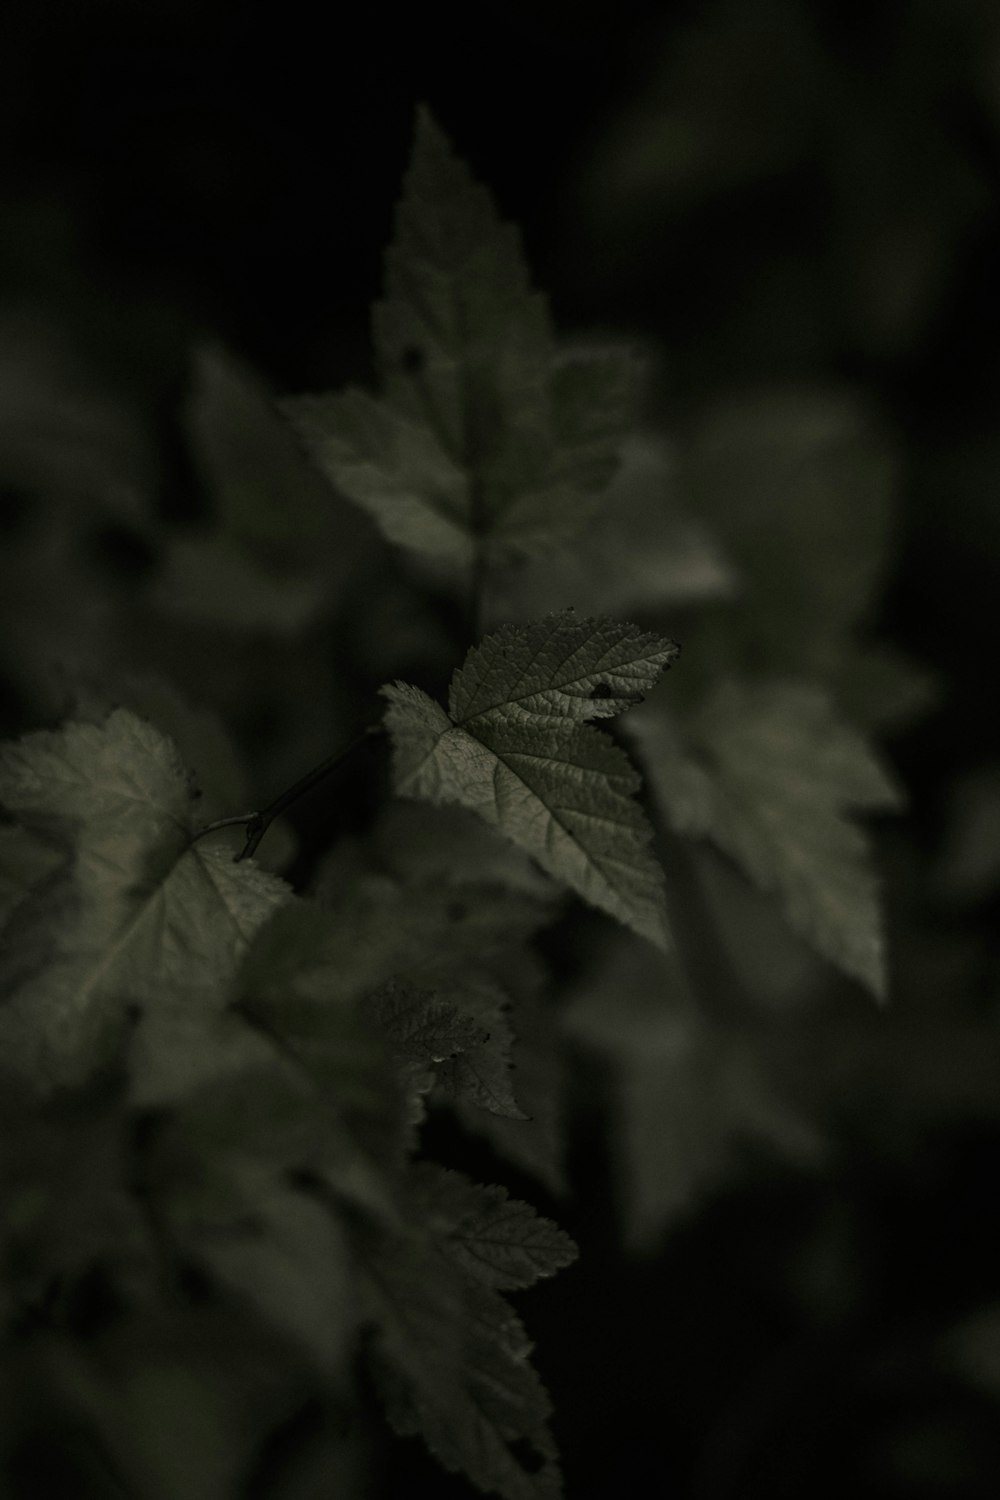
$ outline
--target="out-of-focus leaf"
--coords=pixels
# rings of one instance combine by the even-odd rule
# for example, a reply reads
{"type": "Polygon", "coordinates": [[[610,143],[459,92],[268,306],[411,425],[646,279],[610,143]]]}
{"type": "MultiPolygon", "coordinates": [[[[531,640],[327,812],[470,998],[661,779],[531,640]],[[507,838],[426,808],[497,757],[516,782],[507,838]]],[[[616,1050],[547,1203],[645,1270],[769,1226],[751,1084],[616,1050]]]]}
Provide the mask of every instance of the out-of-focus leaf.
{"type": "Polygon", "coordinates": [[[359,391],[286,400],[284,409],[320,465],[337,486],[373,516],[392,542],[464,565],[477,554],[494,563],[552,547],[578,531],[616,469],[618,450],[632,412],[639,368],[627,351],[556,352],[543,297],[532,290],[517,231],[500,220],[487,191],[475,181],[425,108],[418,112],[415,145],[386,258],[385,296],[374,308],[373,333],[384,393],[378,400],[359,391]]]}
{"type": "Polygon", "coordinates": [[[684,506],[674,448],[660,437],[632,435],[622,443],[620,470],[609,486],[600,509],[571,544],[554,555],[507,570],[492,580],[488,596],[491,613],[502,619],[532,620],[551,610],[573,607],[611,616],[689,606],[732,597],[737,587],[737,578],[713,536],[684,506]]]}
{"type": "Polygon", "coordinates": [[[885,997],[886,980],[877,882],[865,836],[851,815],[896,808],[900,796],[864,739],[840,719],[826,695],[819,689],[793,682],[722,682],[679,731],[661,710],[650,709],[631,722],[655,793],[677,833],[713,839],[762,889],[775,892],[790,923],[829,960],[865,985],[878,997],[885,997]]]}
{"type": "Polygon", "coordinates": [[[562,1016],[563,1031],[603,1059],[609,1070],[609,1123],[624,1238],[637,1251],[651,1251],[675,1221],[696,1211],[707,1197],[723,1185],[750,1146],[798,1161],[818,1161],[826,1148],[820,1131],[801,1111],[788,1090],[780,1053],[771,1056],[766,1033],[756,1034],[752,1020],[743,1028],[710,1021],[696,1008],[675,960],[622,938],[609,947],[597,970],[583,980],[562,1016]]]}
{"type": "Polygon", "coordinates": [[[498,1294],[468,1285],[460,1271],[429,1245],[403,1240],[374,1247],[364,1260],[370,1312],[376,1327],[372,1351],[373,1373],[391,1425],[402,1435],[420,1435],[445,1468],[465,1472],[479,1488],[510,1500],[555,1500],[561,1493],[561,1478],[548,1422],[552,1405],[528,1358],[532,1348],[516,1315],[498,1294]]]}
{"type": "Polygon", "coordinates": [[[529,1204],[510,1199],[502,1186],[480,1186],[460,1174],[425,1164],[420,1171],[420,1185],[428,1223],[445,1254],[477,1281],[501,1291],[527,1287],[573,1263],[578,1252],[569,1236],[550,1220],[538,1215],[529,1204]]]}
{"type": "Polygon", "coordinates": [[[290,894],[281,881],[202,843],[191,845],[190,787],[174,746],[151,725],[126,710],[116,710],[101,724],[72,723],[57,731],[39,731],[0,750],[0,802],[26,826],[61,838],[70,857],[61,878],[35,900],[20,953],[18,923],[10,935],[7,980],[10,992],[0,1018],[6,1061],[44,1090],[81,1082],[109,1063],[123,1043],[128,1011],[155,1011],[158,1003],[187,993],[192,1007],[223,1007],[236,966],[255,930],[290,894]]]}

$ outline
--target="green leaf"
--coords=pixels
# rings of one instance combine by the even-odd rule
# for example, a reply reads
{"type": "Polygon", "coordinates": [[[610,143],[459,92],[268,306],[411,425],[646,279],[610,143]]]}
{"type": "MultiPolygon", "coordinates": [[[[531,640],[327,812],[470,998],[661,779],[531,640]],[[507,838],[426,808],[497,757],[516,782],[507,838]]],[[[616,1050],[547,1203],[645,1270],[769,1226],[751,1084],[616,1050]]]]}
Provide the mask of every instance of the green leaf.
{"type": "Polygon", "coordinates": [[[258,925],[289,897],[288,887],[248,862],[235,866],[229,853],[189,842],[191,795],[186,775],[172,744],[152,726],[126,710],[116,710],[101,724],[74,723],[56,731],[42,731],[0,748],[0,801],[28,827],[61,840],[69,857],[62,873],[33,905],[29,951],[18,954],[16,930],[13,936],[12,993],[0,1013],[0,1034],[7,1062],[44,1090],[79,1083],[110,1062],[124,1041],[127,1010],[146,1012],[187,993],[192,1007],[223,1008],[236,967],[258,925]]]}
{"type": "Polygon", "coordinates": [[[491,1038],[485,1029],[455,1006],[441,1001],[433,992],[422,990],[411,983],[391,980],[367,998],[367,1004],[391,1040],[411,1103],[411,1119],[419,1124],[424,1114],[424,1098],[434,1086],[436,1069],[464,1052],[482,1047],[491,1038]]]}
{"type": "Polygon", "coordinates": [[[561,1480],[549,1423],[551,1401],[529,1361],[531,1345],[518,1318],[498,1294],[467,1283],[461,1271],[428,1245],[415,1238],[373,1245],[363,1259],[369,1310],[376,1327],[372,1351],[373,1373],[392,1427],[402,1435],[419,1435],[446,1469],[463,1471],[481,1489],[509,1500],[555,1500],[561,1493],[561,1480]]]}
{"type": "Polygon", "coordinates": [[[652,832],[633,796],[641,783],[627,757],[605,734],[576,721],[618,711],[640,698],[676,654],[676,644],[612,621],[578,620],[567,612],[524,627],[504,627],[471,652],[451,683],[450,715],[419,689],[401,683],[382,687],[389,704],[385,717],[393,742],[396,793],[434,803],[457,803],[470,809],[532,855],[547,872],[589,901],[660,946],[666,943],[662,874],[647,846],[652,832]]]}
{"type": "Polygon", "coordinates": [[[730,681],[719,686],[679,732],[661,711],[647,711],[631,724],[654,790],[677,833],[713,839],[762,889],[776,893],[789,923],[825,957],[883,998],[886,981],[878,887],[866,838],[851,815],[860,812],[897,808],[899,795],[864,739],[840,719],[823,691],[805,684],[730,681]]]}
{"type": "Polygon", "coordinates": [[[390,982],[378,992],[368,998],[379,1021],[395,1044],[416,1061],[432,1066],[484,1041],[483,1032],[467,1017],[462,1017],[455,1008],[436,999],[433,993],[422,991],[411,985],[390,982]]]}
{"type": "Polygon", "coordinates": [[[676,643],[611,619],[577,619],[571,610],[523,626],[503,625],[470,651],[451,683],[449,705],[452,719],[467,728],[499,711],[511,722],[556,726],[564,721],[616,716],[641,700],[679,653],[676,643]]]}
{"type": "Polygon", "coordinates": [[[508,998],[496,984],[481,982],[455,984],[449,993],[480,1029],[482,1039],[479,1044],[455,1053],[436,1068],[436,1079],[439,1087],[454,1100],[466,1101],[493,1115],[519,1120],[528,1118],[514,1094],[511,1073],[511,1051],[514,1039],[507,1018],[508,998]]]}
{"type": "Polygon", "coordinates": [[[568,1192],[565,1168],[566,1149],[564,1112],[567,1083],[563,1049],[547,994],[539,995],[534,984],[528,993],[519,985],[508,1018],[514,1037],[510,1064],[516,1078],[516,1098],[527,1118],[514,1118],[471,1108],[461,1099],[457,1105],[457,1116],[464,1129],[485,1137],[494,1151],[503,1159],[542,1182],[555,1197],[568,1192]]]}
{"type": "Polygon", "coordinates": [[[544,299],[532,289],[518,234],[500,219],[487,191],[477,183],[426,110],[418,111],[415,144],[385,263],[385,293],[373,311],[373,335],[384,395],[378,400],[359,392],[287,400],[283,408],[330,480],[376,519],[390,541],[465,565],[478,552],[491,562],[553,546],[578,530],[616,469],[618,449],[633,408],[638,371],[633,356],[619,350],[565,354],[556,352],[544,299]]]}
{"type": "Polygon", "coordinates": [[[520,1322],[501,1298],[483,1290],[468,1298],[464,1316],[463,1381],[458,1400],[441,1405],[429,1401],[420,1412],[420,1431],[431,1451],[447,1469],[464,1471],[483,1491],[498,1493],[505,1500],[556,1500],[563,1492],[555,1444],[549,1426],[551,1407],[549,1395],[530,1362],[531,1347],[520,1322]]]}
{"type": "Polygon", "coordinates": [[[571,1264],[577,1257],[577,1249],[569,1236],[550,1220],[538,1215],[528,1203],[510,1199],[502,1186],[479,1186],[460,1174],[425,1164],[420,1170],[421,1191],[425,1199],[427,1219],[444,1253],[478,1282],[501,1291],[527,1287],[571,1264]]]}

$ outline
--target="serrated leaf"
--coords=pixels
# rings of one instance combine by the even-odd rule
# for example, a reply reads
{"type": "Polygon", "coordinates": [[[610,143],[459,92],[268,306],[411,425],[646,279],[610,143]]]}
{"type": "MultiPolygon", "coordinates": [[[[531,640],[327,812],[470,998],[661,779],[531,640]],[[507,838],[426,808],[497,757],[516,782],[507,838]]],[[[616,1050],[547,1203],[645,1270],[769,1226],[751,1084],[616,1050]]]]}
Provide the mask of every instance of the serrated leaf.
{"type": "Polygon", "coordinates": [[[395,544],[441,557],[467,562],[469,555],[470,500],[467,476],[431,431],[406,414],[358,389],[349,389],[342,393],[287,399],[282,406],[320,469],[348,496],[376,520],[387,538],[395,544]]]}
{"type": "MultiPolygon", "coordinates": [[[[313,1014],[321,1031],[326,1006],[357,1005],[374,1020],[385,1005],[385,986],[392,985],[399,995],[422,990],[439,1009],[437,1021],[468,1044],[433,1065],[435,1077],[452,1098],[520,1120],[526,1118],[512,1090],[510,1055],[512,1042],[502,968],[547,917],[546,907],[536,898],[494,886],[402,885],[386,877],[354,877],[349,892],[340,891],[334,910],[300,911],[290,908],[269,924],[254,952],[259,954],[255,987],[281,1025],[299,1025],[289,994],[309,1004],[302,1020],[313,1014]]],[[[429,1085],[427,1060],[415,1055],[404,1069],[407,1094],[422,1096],[429,1085]]]]}
{"type": "Polygon", "coordinates": [[[676,643],[611,619],[578,620],[570,610],[522,626],[503,625],[470,650],[462,667],[453,676],[448,700],[452,719],[474,734],[476,721],[499,711],[510,721],[544,726],[618,715],[641,700],[679,653],[676,643]]]}
{"type": "Polygon", "coordinates": [[[527,1115],[527,1119],[517,1119],[477,1110],[458,1100],[457,1115],[462,1127],[484,1137],[499,1156],[544,1184],[555,1197],[568,1192],[565,1164],[566,1134],[564,1116],[567,1088],[567,1079],[562,1046],[551,1008],[535,993],[525,993],[515,988],[509,1023],[515,1039],[511,1054],[518,1103],[527,1115]]]}
{"type": "Polygon", "coordinates": [[[528,1359],[532,1348],[516,1315],[496,1293],[469,1287],[460,1271],[418,1240],[374,1245],[364,1260],[370,1311],[376,1326],[372,1353],[373,1373],[391,1425],[400,1435],[419,1435],[445,1468],[465,1472],[479,1488],[510,1500],[555,1500],[561,1493],[561,1479],[549,1426],[550,1400],[528,1359]]]}
{"type": "Polygon", "coordinates": [[[399,795],[468,807],[534,857],[542,868],[590,902],[661,946],[666,944],[662,875],[647,846],[652,832],[633,796],[641,783],[629,760],[605,734],[574,720],[619,711],[651,684],[676,653],[675,644],[609,621],[576,620],[568,613],[525,627],[504,627],[474,650],[452,680],[449,714],[419,689],[399,683],[381,689],[389,704],[385,717],[393,741],[395,789],[399,795]]]}
{"type": "Polygon", "coordinates": [[[481,1186],[453,1171],[426,1166],[421,1173],[421,1191],[425,1198],[427,1219],[443,1252],[476,1281],[500,1291],[527,1287],[571,1264],[577,1257],[577,1249],[569,1236],[550,1220],[539,1215],[529,1204],[509,1198],[503,1186],[481,1186]]]}
{"type": "MultiPolygon", "coordinates": [[[[405,1088],[411,1099],[411,1118],[416,1125],[423,1121],[425,1097],[434,1086],[436,1072],[448,1075],[447,1065],[459,1054],[484,1048],[491,1040],[490,1032],[455,1006],[440,1000],[433,992],[422,990],[407,981],[392,980],[367,997],[366,1008],[370,1009],[388,1036],[397,1056],[405,1088]]],[[[505,1059],[497,1059],[502,1074],[506,1066],[505,1059]]],[[[517,1109],[511,1097],[510,1107],[517,1109]]],[[[495,1044],[502,1047],[502,1038],[495,1044]]]]}
{"type": "Polygon", "coordinates": [[[684,726],[682,737],[661,712],[647,712],[631,723],[656,795],[678,833],[711,838],[762,888],[775,893],[790,924],[832,962],[883,998],[886,982],[877,882],[865,836],[851,815],[898,807],[899,795],[864,739],[840,719],[824,692],[807,684],[731,682],[721,684],[684,726]]]}
{"type": "Polygon", "coordinates": [[[338,397],[300,397],[284,402],[284,409],[322,469],[340,489],[373,515],[391,541],[466,565],[477,551],[491,561],[552,546],[577,530],[617,466],[617,450],[632,410],[637,379],[635,360],[624,351],[560,355],[555,350],[544,300],[531,286],[517,231],[500,220],[488,193],[477,183],[425,108],[418,112],[415,145],[386,258],[385,295],[373,310],[373,334],[384,394],[379,401],[353,390],[338,397]]]}
{"type": "Polygon", "coordinates": [[[470,1019],[461,1015],[454,1007],[440,1001],[430,992],[423,991],[412,985],[392,981],[368,998],[375,1014],[393,1042],[416,1060],[430,1064],[438,1063],[485,1041],[484,1032],[470,1019]]]}
{"type": "Polygon", "coordinates": [[[101,724],[69,724],[59,731],[34,733],[0,749],[0,801],[29,826],[62,840],[70,856],[63,875],[33,912],[32,948],[27,962],[19,962],[16,947],[8,968],[13,991],[0,1013],[0,1032],[8,1061],[45,1090],[80,1082],[107,1063],[122,1042],[126,1008],[151,1009],[160,999],[188,991],[209,1007],[225,1005],[227,987],[254,931],[289,895],[287,886],[248,863],[234,866],[230,854],[190,841],[190,788],[174,747],[156,729],[126,710],[116,710],[101,724]],[[48,948],[39,945],[48,924],[48,948]]]}
{"type": "Polygon", "coordinates": [[[557,1500],[562,1493],[562,1481],[555,1444],[549,1428],[551,1405],[548,1393],[530,1362],[531,1345],[515,1315],[501,1298],[482,1289],[467,1305],[464,1316],[463,1380],[458,1399],[443,1407],[431,1402],[421,1409],[419,1430],[431,1451],[447,1469],[466,1472],[480,1489],[500,1495],[503,1500],[557,1500]]]}
{"type": "Polygon", "coordinates": [[[528,1119],[513,1091],[511,1056],[513,1037],[507,1017],[508,1001],[506,995],[495,985],[482,981],[455,984],[447,993],[480,1028],[482,1040],[477,1044],[454,1054],[437,1067],[436,1078],[439,1088],[456,1101],[466,1101],[493,1115],[518,1120],[528,1119]]]}

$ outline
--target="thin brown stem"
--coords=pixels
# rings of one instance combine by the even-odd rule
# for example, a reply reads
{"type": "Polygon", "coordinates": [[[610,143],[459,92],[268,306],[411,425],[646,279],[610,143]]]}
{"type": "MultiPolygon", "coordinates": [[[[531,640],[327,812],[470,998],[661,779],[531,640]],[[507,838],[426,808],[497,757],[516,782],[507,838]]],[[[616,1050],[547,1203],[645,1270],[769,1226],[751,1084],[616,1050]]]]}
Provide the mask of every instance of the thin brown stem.
{"type": "Polygon", "coordinates": [[[234,857],[234,862],[239,862],[253,855],[273,821],[296,801],[317,786],[357,749],[372,737],[383,732],[382,722],[376,722],[367,726],[347,744],[307,773],[262,810],[220,818],[207,824],[192,835],[192,843],[210,833],[235,826],[245,826],[246,836],[244,846],[234,857]]]}

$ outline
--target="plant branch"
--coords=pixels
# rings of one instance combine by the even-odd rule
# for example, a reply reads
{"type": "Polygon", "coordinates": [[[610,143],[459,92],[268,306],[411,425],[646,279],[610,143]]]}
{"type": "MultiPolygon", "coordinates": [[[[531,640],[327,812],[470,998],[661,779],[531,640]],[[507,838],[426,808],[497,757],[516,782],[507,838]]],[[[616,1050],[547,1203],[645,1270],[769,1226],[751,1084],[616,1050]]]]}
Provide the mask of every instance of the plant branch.
{"type": "Polygon", "coordinates": [[[234,862],[239,862],[253,855],[273,821],[296,801],[317,786],[352,754],[372,737],[384,732],[382,722],[376,722],[367,726],[348,743],[311,770],[261,810],[217,819],[196,831],[192,837],[191,843],[210,833],[233,826],[243,826],[246,830],[246,838],[243,848],[234,857],[234,862]]]}

